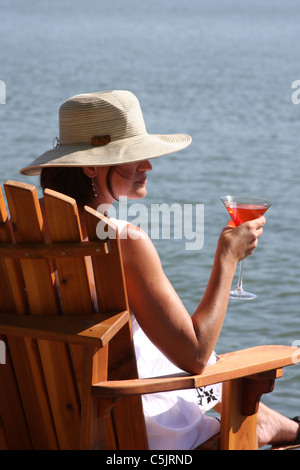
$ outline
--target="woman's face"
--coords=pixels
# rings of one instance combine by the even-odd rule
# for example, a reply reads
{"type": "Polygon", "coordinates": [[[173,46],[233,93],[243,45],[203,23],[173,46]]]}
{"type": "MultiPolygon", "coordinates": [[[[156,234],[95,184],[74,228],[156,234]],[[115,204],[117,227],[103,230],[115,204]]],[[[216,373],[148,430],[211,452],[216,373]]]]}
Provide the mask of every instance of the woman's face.
{"type": "Polygon", "coordinates": [[[94,188],[97,197],[94,201],[95,208],[100,204],[109,204],[113,203],[115,199],[119,199],[121,196],[126,197],[129,199],[138,199],[144,197],[147,191],[146,186],[147,181],[146,174],[148,171],[152,170],[152,166],[148,159],[139,162],[120,165],[113,167],[83,167],[83,170],[86,175],[93,180],[94,188]],[[109,188],[107,178],[109,178],[109,188]]]}
{"type": "Polygon", "coordinates": [[[114,195],[118,198],[121,196],[127,197],[129,199],[138,199],[144,197],[146,194],[147,175],[145,174],[149,171],[152,170],[152,166],[148,159],[143,161],[116,166],[111,174],[111,187],[114,195]]]}

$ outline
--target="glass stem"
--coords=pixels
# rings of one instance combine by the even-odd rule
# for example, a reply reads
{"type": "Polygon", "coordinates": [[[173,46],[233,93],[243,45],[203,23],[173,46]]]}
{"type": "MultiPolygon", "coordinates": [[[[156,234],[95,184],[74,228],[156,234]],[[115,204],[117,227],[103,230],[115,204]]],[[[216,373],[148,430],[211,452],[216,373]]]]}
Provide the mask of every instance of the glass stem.
{"type": "Polygon", "coordinates": [[[237,290],[241,291],[242,289],[243,291],[243,259],[241,262],[240,260],[239,275],[237,286],[237,290]]]}

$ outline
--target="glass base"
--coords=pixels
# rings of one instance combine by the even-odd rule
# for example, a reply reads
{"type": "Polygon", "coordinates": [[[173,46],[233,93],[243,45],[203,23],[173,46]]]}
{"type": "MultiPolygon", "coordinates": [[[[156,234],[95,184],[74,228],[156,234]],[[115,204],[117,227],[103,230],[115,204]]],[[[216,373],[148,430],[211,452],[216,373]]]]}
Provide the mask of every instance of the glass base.
{"type": "Polygon", "coordinates": [[[247,292],[242,289],[236,289],[232,291],[231,290],[229,298],[231,299],[244,300],[251,300],[257,298],[257,295],[247,292]]]}

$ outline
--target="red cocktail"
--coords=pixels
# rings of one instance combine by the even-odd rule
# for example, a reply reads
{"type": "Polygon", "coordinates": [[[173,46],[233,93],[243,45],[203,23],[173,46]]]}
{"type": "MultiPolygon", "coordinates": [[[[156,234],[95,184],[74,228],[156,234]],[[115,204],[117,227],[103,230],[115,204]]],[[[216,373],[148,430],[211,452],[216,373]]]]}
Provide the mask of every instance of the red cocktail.
{"type": "MultiPolygon", "coordinates": [[[[264,214],[271,204],[271,202],[265,199],[239,196],[234,196],[228,195],[221,198],[232,220],[236,226],[259,217],[264,214]]],[[[243,286],[243,260],[240,263],[240,270],[238,282],[236,289],[230,293],[230,298],[249,300],[258,297],[254,294],[244,291],[243,286]]]]}
{"type": "Polygon", "coordinates": [[[259,217],[265,213],[268,208],[264,205],[244,204],[235,204],[231,206],[225,206],[230,215],[232,220],[237,226],[244,222],[252,220],[259,217]]]}

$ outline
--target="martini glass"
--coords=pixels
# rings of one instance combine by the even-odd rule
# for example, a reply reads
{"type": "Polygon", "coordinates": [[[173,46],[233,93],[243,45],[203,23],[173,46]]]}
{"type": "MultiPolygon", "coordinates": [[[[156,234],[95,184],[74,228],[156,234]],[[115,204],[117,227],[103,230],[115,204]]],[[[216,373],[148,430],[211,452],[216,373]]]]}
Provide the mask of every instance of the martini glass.
{"type": "MultiPolygon", "coordinates": [[[[220,198],[224,204],[233,222],[237,226],[245,222],[259,217],[264,214],[271,205],[271,201],[261,198],[257,198],[228,195],[220,198]]],[[[230,292],[230,298],[233,299],[250,300],[257,297],[254,293],[246,292],[243,288],[243,259],[239,264],[239,276],[236,289],[230,292]]]]}

